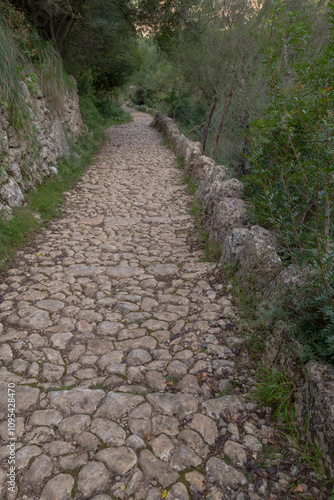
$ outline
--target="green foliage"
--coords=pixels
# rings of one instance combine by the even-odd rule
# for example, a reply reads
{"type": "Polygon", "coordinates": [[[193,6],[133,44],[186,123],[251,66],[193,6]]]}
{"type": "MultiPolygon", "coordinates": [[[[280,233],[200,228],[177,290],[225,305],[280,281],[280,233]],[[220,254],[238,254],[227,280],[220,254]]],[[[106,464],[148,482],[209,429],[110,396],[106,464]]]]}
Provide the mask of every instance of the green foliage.
{"type": "Polygon", "coordinates": [[[171,60],[155,46],[151,39],[143,39],[138,45],[138,51],[141,62],[140,69],[132,76],[131,81],[135,89],[134,93],[131,98],[135,105],[145,105],[154,108],[171,117],[176,119],[182,127],[188,127],[194,122],[201,119],[205,111],[202,105],[197,100],[192,97],[189,84],[184,79],[182,73],[182,68],[175,66],[171,60]]]}
{"type": "Polygon", "coordinates": [[[73,83],[64,71],[62,60],[53,43],[42,40],[35,30],[26,19],[24,13],[13,8],[7,0],[0,0],[0,71],[1,75],[0,88],[0,103],[9,108],[11,116],[11,120],[15,127],[23,129],[27,131],[29,122],[26,104],[23,99],[19,81],[23,79],[32,93],[38,93],[41,89],[54,109],[61,108],[65,92],[73,87],[73,83]]]}
{"type": "Polygon", "coordinates": [[[88,73],[95,91],[101,92],[107,92],[123,85],[138,66],[139,62],[137,51],[134,24],[134,7],[131,2],[124,0],[117,2],[110,2],[110,0],[88,0],[82,4],[80,11],[80,22],[75,22],[69,35],[68,41],[64,50],[64,58],[67,66],[77,79],[88,73]]]}
{"type": "MultiPolygon", "coordinates": [[[[314,294],[312,289],[309,285],[297,292],[298,301],[296,310],[291,312],[289,316],[294,323],[292,333],[301,344],[302,348],[300,355],[301,359],[305,362],[311,359],[320,360],[324,360],[334,365],[334,311],[327,294],[325,290],[321,289],[321,285],[319,283],[318,293],[314,294]]],[[[330,292],[334,297],[334,290],[330,286],[330,292]]]]}
{"type": "Polygon", "coordinates": [[[64,98],[64,96],[68,90],[73,90],[75,86],[73,81],[64,70],[63,62],[52,41],[46,42],[39,37],[35,31],[32,38],[35,49],[34,54],[31,59],[34,67],[37,71],[38,80],[34,83],[39,84],[44,94],[54,109],[62,109],[64,98]]]}
{"type": "Polygon", "coordinates": [[[268,75],[269,101],[260,119],[251,121],[250,137],[251,151],[251,174],[244,178],[246,196],[250,199],[254,218],[259,224],[275,228],[284,248],[283,255],[286,261],[296,264],[307,285],[300,291],[298,303],[291,315],[296,324],[295,333],[305,346],[304,358],[317,357],[334,362],[334,312],[333,226],[331,218],[334,182],[333,145],[332,139],[334,124],[334,58],[333,17],[329,18],[332,24],[331,32],[324,50],[320,51],[312,43],[312,33],[308,21],[293,13],[287,13],[282,23],[282,7],[277,7],[269,27],[269,42],[264,62],[268,75]]]}
{"type": "Polygon", "coordinates": [[[158,0],[137,0],[138,10],[137,16],[139,24],[145,34],[149,31],[154,33],[154,40],[161,49],[167,52],[172,51],[177,40],[177,34],[179,30],[191,25],[196,14],[197,8],[202,2],[199,0],[166,0],[162,2],[158,0]]]}
{"type": "Polygon", "coordinates": [[[1,76],[0,83],[0,105],[4,105],[8,108],[9,107],[12,113],[13,121],[17,126],[26,112],[26,108],[20,92],[18,73],[18,68],[24,63],[25,59],[24,55],[19,50],[15,43],[14,37],[9,27],[7,22],[2,13],[0,13],[0,72],[1,76]]]}

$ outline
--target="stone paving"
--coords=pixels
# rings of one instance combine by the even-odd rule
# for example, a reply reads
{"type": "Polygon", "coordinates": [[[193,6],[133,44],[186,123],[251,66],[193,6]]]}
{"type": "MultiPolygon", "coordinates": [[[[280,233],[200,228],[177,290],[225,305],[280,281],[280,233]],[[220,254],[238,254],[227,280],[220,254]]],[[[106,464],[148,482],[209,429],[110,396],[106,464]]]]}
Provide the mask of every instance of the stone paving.
{"type": "MultiPolygon", "coordinates": [[[[0,478],[1,498],[56,500],[92,498],[102,500],[134,498],[138,500],[234,499],[291,498],[285,495],[293,470],[279,468],[282,458],[269,450],[275,438],[265,410],[257,407],[242,391],[230,389],[252,385],[251,361],[234,329],[235,312],[229,294],[220,282],[221,272],[216,264],[201,261],[201,251],[193,243],[194,220],[187,210],[190,198],[173,155],[157,131],[149,127],[151,116],[133,111],[134,122],[109,129],[106,142],[91,167],[74,190],[68,193],[64,214],[40,233],[34,247],[27,248],[1,285],[0,324],[1,397],[0,432],[2,440],[0,478]],[[16,383],[16,493],[7,492],[8,459],[7,383],[16,383]],[[265,449],[270,460],[263,474],[256,475],[254,465],[265,449]]],[[[310,491],[305,483],[302,490],[318,497],[317,487],[310,491]]]]}

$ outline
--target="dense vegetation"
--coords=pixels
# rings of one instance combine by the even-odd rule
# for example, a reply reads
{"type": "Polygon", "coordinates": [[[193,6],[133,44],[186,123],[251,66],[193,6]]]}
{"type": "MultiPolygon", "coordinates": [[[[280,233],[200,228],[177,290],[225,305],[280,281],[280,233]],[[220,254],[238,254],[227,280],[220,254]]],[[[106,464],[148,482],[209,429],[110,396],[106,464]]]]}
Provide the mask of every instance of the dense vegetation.
{"type": "Polygon", "coordinates": [[[280,241],[280,254],[286,265],[294,265],[303,278],[305,285],[293,293],[299,295],[275,305],[271,314],[288,319],[295,325],[295,334],[303,343],[305,360],[314,357],[334,363],[334,296],[332,204],[333,200],[333,90],[334,39],[333,2],[325,0],[167,0],[30,0],[0,0],[0,70],[2,77],[0,85],[0,103],[11,109],[12,120],[18,127],[25,128],[25,109],[20,99],[19,80],[28,78],[30,85],[40,85],[50,100],[60,105],[63,89],[71,83],[66,74],[73,74],[77,80],[84,120],[94,130],[112,119],[124,119],[118,103],[130,84],[133,103],[161,110],[177,120],[182,131],[194,139],[203,141],[203,129],[210,107],[214,110],[204,151],[218,162],[226,165],[234,176],[243,179],[253,222],[275,229],[280,241]]]}

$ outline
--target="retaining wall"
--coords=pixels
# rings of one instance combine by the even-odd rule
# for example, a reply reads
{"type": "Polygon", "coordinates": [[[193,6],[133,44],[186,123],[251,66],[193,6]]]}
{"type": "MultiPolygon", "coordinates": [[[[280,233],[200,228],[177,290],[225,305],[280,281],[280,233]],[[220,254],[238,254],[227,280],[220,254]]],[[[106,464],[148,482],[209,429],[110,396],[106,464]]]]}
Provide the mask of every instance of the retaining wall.
{"type": "Polygon", "coordinates": [[[76,83],[73,77],[73,91],[66,90],[61,102],[57,107],[52,105],[37,86],[29,78],[20,82],[21,96],[26,108],[26,130],[17,130],[12,126],[9,112],[4,106],[0,106],[0,217],[10,218],[14,207],[20,206],[24,203],[25,193],[32,189],[46,177],[57,173],[57,162],[60,157],[69,154],[68,139],[75,139],[80,135],[83,124],[81,118],[76,83]]]}

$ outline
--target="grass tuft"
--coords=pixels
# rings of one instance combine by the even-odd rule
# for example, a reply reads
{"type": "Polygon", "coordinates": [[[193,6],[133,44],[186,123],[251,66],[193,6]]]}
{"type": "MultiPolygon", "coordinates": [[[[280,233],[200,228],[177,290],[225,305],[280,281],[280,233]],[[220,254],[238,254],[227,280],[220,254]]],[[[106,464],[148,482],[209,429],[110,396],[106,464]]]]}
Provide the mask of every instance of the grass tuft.
{"type": "Polygon", "coordinates": [[[257,374],[258,381],[255,386],[251,394],[255,400],[268,407],[271,407],[273,411],[272,415],[275,420],[282,420],[284,428],[285,426],[291,427],[295,421],[296,415],[294,404],[294,385],[285,374],[275,369],[265,367],[260,365],[257,374]]]}
{"type": "Polygon", "coordinates": [[[20,89],[18,73],[18,67],[26,63],[26,59],[23,53],[18,48],[6,21],[4,17],[0,13],[0,51],[1,55],[0,60],[0,72],[1,76],[0,83],[0,105],[10,109],[11,111],[13,123],[17,126],[21,125],[22,128],[23,117],[27,114],[27,109],[21,94],[20,89]]]}

